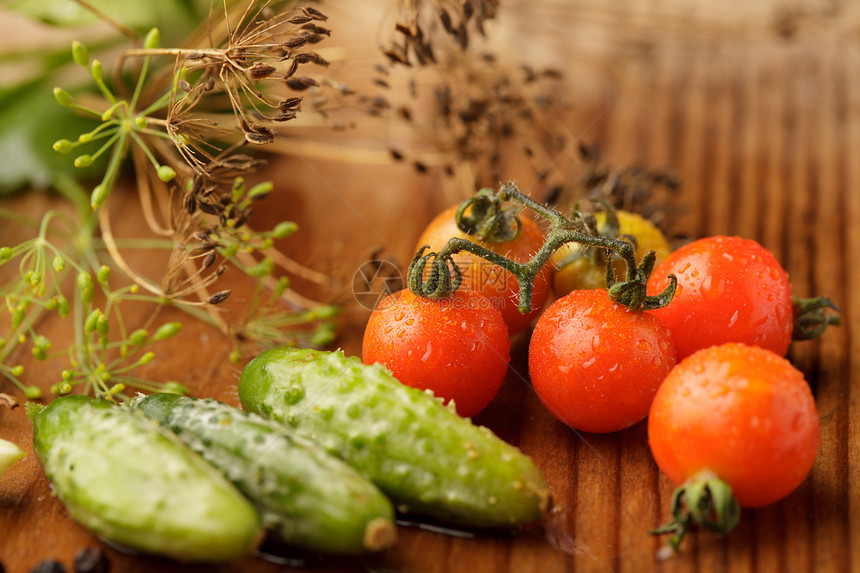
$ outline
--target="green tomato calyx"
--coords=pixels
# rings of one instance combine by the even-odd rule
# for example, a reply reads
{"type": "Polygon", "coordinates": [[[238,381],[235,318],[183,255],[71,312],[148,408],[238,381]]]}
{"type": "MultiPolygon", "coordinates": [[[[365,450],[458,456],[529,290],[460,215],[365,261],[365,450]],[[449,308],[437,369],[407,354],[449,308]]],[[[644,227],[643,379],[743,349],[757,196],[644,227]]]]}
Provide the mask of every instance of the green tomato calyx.
{"type": "Polygon", "coordinates": [[[651,531],[653,535],[673,534],[668,543],[673,551],[677,551],[686,533],[694,526],[702,527],[714,533],[725,534],[733,530],[740,522],[740,506],[733,494],[731,486],[711,473],[706,471],[698,474],[676,489],[672,496],[671,509],[673,520],[651,531]]]}

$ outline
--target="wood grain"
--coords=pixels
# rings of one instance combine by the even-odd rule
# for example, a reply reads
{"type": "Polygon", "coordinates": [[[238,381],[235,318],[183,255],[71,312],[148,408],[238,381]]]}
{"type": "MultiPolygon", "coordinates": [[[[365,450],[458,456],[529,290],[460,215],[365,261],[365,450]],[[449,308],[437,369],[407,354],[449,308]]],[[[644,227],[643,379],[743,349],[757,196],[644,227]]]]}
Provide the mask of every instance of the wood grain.
{"type": "MultiPolygon", "coordinates": [[[[298,571],[498,572],[787,572],[860,573],[860,338],[852,334],[860,318],[860,196],[860,9],[846,2],[779,2],[628,0],[621,2],[544,0],[525,6],[505,6],[499,32],[522,58],[540,58],[564,71],[571,101],[567,130],[601,146],[605,160],[618,166],[636,162],[673,169],[683,182],[680,200],[687,209],[675,228],[684,235],[739,234],[771,248],[789,271],[796,295],[826,294],[839,302],[846,323],[819,341],[793,345],[788,355],[813,385],[821,418],[822,446],[810,478],[787,499],[768,508],[744,511],[739,529],[722,539],[703,532],[692,535],[678,556],[663,562],[654,557],[662,542],[645,533],[666,520],[672,487],[650,458],[644,423],[613,435],[588,435],[569,430],[549,415],[528,388],[526,335],[513,340],[511,371],[498,398],[477,419],[532,456],[546,476],[557,509],[541,529],[512,536],[481,534],[464,538],[405,526],[396,548],[368,559],[310,562],[298,571]]],[[[322,295],[348,304],[339,343],[347,353],[358,354],[365,310],[351,303],[351,274],[377,247],[405,262],[423,225],[451,200],[440,175],[417,176],[408,165],[352,166],[307,157],[276,158],[264,174],[276,183],[275,207],[254,220],[260,228],[286,218],[300,222],[300,233],[283,246],[297,259],[332,275],[335,284],[322,295]]],[[[31,455],[0,477],[0,560],[11,573],[25,572],[44,559],[55,557],[70,567],[76,550],[96,544],[106,549],[115,571],[291,571],[257,557],[218,567],[179,565],[141,556],[128,556],[105,547],[69,519],[31,455]]],[[[190,322],[175,343],[163,348],[144,374],[157,379],[178,379],[197,393],[236,403],[237,367],[211,357],[227,356],[228,340],[190,322]]],[[[30,447],[30,427],[21,409],[0,411],[0,436],[30,447]]],[[[34,215],[59,202],[52,196],[36,192],[3,201],[5,207],[34,215]]],[[[30,381],[49,387],[62,361],[37,362],[21,353],[30,381]]],[[[139,253],[134,263],[154,275],[165,265],[159,254],[139,253]]],[[[69,336],[67,324],[49,317],[43,326],[58,342],[69,336]]],[[[127,191],[112,200],[115,213],[134,209],[133,195],[127,191]]],[[[3,223],[0,244],[17,242],[25,230],[3,223]]],[[[124,219],[121,233],[144,233],[142,222],[124,219]]],[[[345,3],[333,16],[364,22],[345,3]]],[[[521,186],[541,193],[539,182],[520,179],[521,186]]],[[[133,320],[144,322],[150,310],[141,310],[133,320]]],[[[298,280],[304,294],[320,294],[298,280]]],[[[0,381],[0,392],[13,389],[0,381]]]]}

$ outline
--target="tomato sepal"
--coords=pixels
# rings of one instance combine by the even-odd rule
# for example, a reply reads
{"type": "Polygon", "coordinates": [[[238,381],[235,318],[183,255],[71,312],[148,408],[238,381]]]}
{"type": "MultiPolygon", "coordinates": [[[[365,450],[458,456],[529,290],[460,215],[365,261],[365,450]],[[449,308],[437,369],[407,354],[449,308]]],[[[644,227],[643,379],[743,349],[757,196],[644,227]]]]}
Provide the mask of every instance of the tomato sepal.
{"type": "Polygon", "coordinates": [[[514,240],[519,237],[523,229],[523,224],[518,215],[519,209],[514,207],[503,207],[500,197],[487,187],[478,191],[476,195],[462,202],[455,213],[455,221],[458,228],[463,232],[471,235],[475,235],[482,240],[489,242],[506,242],[514,240]],[[468,209],[470,214],[465,214],[468,209]]]}
{"type": "Polygon", "coordinates": [[[671,274],[667,276],[669,283],[665,289],[659,294],[650,296],[646,295],[647,283],[656,262],[656,251],[650,250],[634,269],[628,269],[627,276],[624,281],[617,281],[611,256],[607,257],[605,276],[607,291],[611,300],[632,310],[655,310],[664,307],[670,303],[677,287],[677,278],[671,274]]]}
{"type": "Polygon", "coordinates": [[[672,521],[650,531],[652,535],[673,534],[667,543],[673,552],[678,550],[687,532],[695,525],[717,534],[727,534],[737,526],[740,520],[740,506],[732,491],[731,486],[710,472],[705,471],[698,474],[674,490],[671,502],[672,521]]]}

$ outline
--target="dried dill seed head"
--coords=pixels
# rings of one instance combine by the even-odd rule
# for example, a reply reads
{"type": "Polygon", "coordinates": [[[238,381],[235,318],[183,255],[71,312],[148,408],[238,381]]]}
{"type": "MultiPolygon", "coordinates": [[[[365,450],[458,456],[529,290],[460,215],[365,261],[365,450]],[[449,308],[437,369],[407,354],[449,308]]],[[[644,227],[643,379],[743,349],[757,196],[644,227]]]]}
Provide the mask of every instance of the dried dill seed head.
{"type": "MultiPolygon", "coordinates": [[[[546,168],[555,166],[551,159],[566,147],[569,140],[561,118],[567,105],[556,74],[526,66],[514,66],[496,57],[457,51],[447,55],[446,59],[437,64],[436,83],[423,83],[421,89],[416,88],[415,98],[421,105],[410,106],[397,101],[389,104],[400,119],[410,124],[448,158],[443,163],[446,173],[455,173],[455,166],[463,166],[474,175],[475,187],[494,186],[501,180],[518,177],[515,169],[531,166],[535,179],[540,180],[556,172],[546,168]]],[[[429,164],[417,157],[410,157],[406,150],[398,149],[399,159],[409,159],[419,172],[425,172],[429,164]]]]}
{"type": "Polygon", "coordinates": [[[675,236],[673,229],[679,216],[683,213],[683,206],[677,204],[677,197],[681,182],[673,172],[640,164],[617,167],[603,163],[598,145],[581,143],[577,149],[584,166],[581,175],[569,185],[556,187],[551,192],[549,202],[556,204],[563,208],[568,208],[578,200],[585,199],[608,202],[615,208],[637,213],[649,219],[661,228],[669,238],[675,236]]]}
{"type": "Polygon", "coordinates": [[[495,18],[500,2],[496,0],[466,0],[462,2],[451,0],[397,0],[393,10],[393,37],[384,44],[383,53],[391,63],[409,66],[424,66],[437,62],[434,48],[454,45],[460,49],[465,49],[469,46],[470,33],[476,32],[481,36],[485,35],[485,22],[495,18]]]}
{"type": "Polygon", "coordinates": [[[446,174],[455,175],[460,167],[473,178],[475,187],[495,186],[499,180],[519,177],[522,169],[530,166],[537,181],[567,180],[556,167],[552,158],[568,146],[570,138],[560,117],[567,105],[558,83],[562,78],[558,70],[542,68],[535,64],[520,65],[492,52],[487,43],[478,44],[470,40],[474,35],[485,36],[485,23],[496,18],[499,1],[467,0],[462,2],[449,0],[419,1],[396,1],[390,28],[391,39],[381,49],[389,68],[378,68],[373,83],[391,93],[382,106],[372,98],[365,98],[367,114],[380,115],[393,108],[397,118],[410,124],[423,140],[435,143],[435,156],[430,162],[399,147],[391,156],[396,160],[408,160],[421,174],[433,165],[441,165],[446,174]],[[396,99],[401,94],[390,86],[401,86],[397,72],[414,75],[435,72],[435,81],[426,81],[409,83],[409,94],[419,105],[412,106],[396,99]]]}
{"type": "Polygon", "coordinates": [[[298,108],[297,103],[285,108],[282,104],[286,99],[269,96],[263,85],[284,86],[295,91],[306,91],[320,86],[319,79],[304,75],[293,77],[302,65],[327,67],[330,63],[316,52],[301,50],[304,45],[317,43],[330,36],[330,30],[316,24],[327,20],[327,16],[315,7],[301,7],[276,14],[268,2],[255,9],[256,3],[250,2],[237,21],[231,21],[227,12],[227,34],[222,43],[212,48],[184,51],[175,65],[181,76],[179,91],[173,94],[168,113],[168,133],[181,156],[198,173],[219,154],[220,149],[213,148],[212,139],[224,139],[229,131],[211,120],[205,120],[191,113],[200,103],[204,92],[214,91],[226,94],[230,106],[246,142],[257,145],[269,144],[274,140],[274,132],[259,122],[284,122],[295,118],[297,113],[283,113],[298,108]]]}

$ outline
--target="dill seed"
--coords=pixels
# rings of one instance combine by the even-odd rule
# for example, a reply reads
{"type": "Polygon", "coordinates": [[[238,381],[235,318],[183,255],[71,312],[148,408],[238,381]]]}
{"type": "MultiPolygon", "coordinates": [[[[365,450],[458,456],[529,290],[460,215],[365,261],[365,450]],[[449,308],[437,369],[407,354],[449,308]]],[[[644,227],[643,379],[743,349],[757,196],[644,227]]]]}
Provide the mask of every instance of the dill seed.
{"type": "Polygon", "coordinates": [[[220,206],[212,204],[202,201],[197,201],[197,207],[202,211],[207,214],[212,215],[217,215],[221,213],[221,209],[220,206]]]}
{"type": "Polygon", "coordinates": [[[295,25],[304,24],[313,20],[311,16],[306,13],[302,15],[296,15],[288,19],[287,22],[295,25]]]}
{"type": "Polygon", "coordinates": [[[300,64],[312,63],[326,67],[329,65],[329,62],[323,58],[318,54],[314,52],[304,52],[293,55],[293,60],[300,64]]]}
{"type": "Polygon", "coordinates": [[[440,8],[439,13],[439,18],[442,23],[445,30],[450,34],[454,32],[451,16],[444,8],[440,8]]]}
{"type": "Polygon", "coordinates": [[[228,299],[231,293],[231,290],[222,290],[210,296],[207,300],[208,303],[212,305],[217,305],[222,303],[228,299]]]}
{"type": "Polygon", "coordinates": [[[316,20],[325,21],[329,18],[327,16],[318,10],[312,7],[304,7],[303,9],[305,13],[313,17],[316,20]]]}
{"type": "Polygon", "coordinates": [[[310,23],[300,27],[304,30],[307,30],[315,34],[320,35],[331,36],[331,29],[315,25],[315,24],[310,23]]]}
{"type": "Polygon", "coordinates": [[[247,71],[248,76],[253,80],[260,80],[265,79],[272,75],[277,70],[274,66],[260,62],[257,62],[250,67],[247,71]]]}
{"type": "Polygon", "coordinates": [[[406,56],[391,50],[384,50],[383,53],[392,63],[397,63],[402,64],[407,66],[411,66],[406,56]]]}
{"type": "Polygon", "coordinates": [[[470,19],[474,13],[474,6],[470,0],[464,0],[462,7],[463,15],[466,20],[470,19]]]}
{"type": "Polygon", "coordinates": [[[305,45],[308,41],[309,35],[299,35],[282,42],[281,46],[287,49],[293,49],[301,47],[305,45]]]}
{"type": "Polygon", "coordinates": [[[215,250],[210,250],[206,255],[203,260],[201,264],[201,268],[206,269],[212,266],[215,262],[217,254],[215,250]]]}
{"type": "Polygon", "coordinates": [[[288,79],[292,77],[298,69],[299,64],[297,60],[293,60],[290,65],[290,68],[286,71],[284,75],[284,79],[288,79]]]}
{"type": "Polygon", "coordinates": [[[278,122],[283,122],[291,120],[297,118],[297,112],[293,110],[282,111],[282,112],[275,116],[271,117],[271,120],[278,122]]]}
{"type": "Polygon", "coordinates": [[[283,111],[293,110],[299,107],[303,100],[303,97],[299,96],[292,96],[280,101],[278,104],[279,109],[283,111]]]}
{"type": "Polygon", "coordinates": [[[312,87],[320,85],[315,79],[305,76],[297,77],[291,78],[286,81],[288,87],[294,90],[298,91],[302,91],[312,87]]]}
{"type": "Polygon", "coordinates": [[[186,212],[190,215],[194,214],[197,209],[197,202],[196,198],[193,193],[190,192],[185,195],[184,205],[186,212]]]}
{"type": "Polygon", "coordinates": [[[395,31],[399,32],[409,38],[415,37],[415,32],[409,27],[403,24],[395,24],[395,31]]]}

